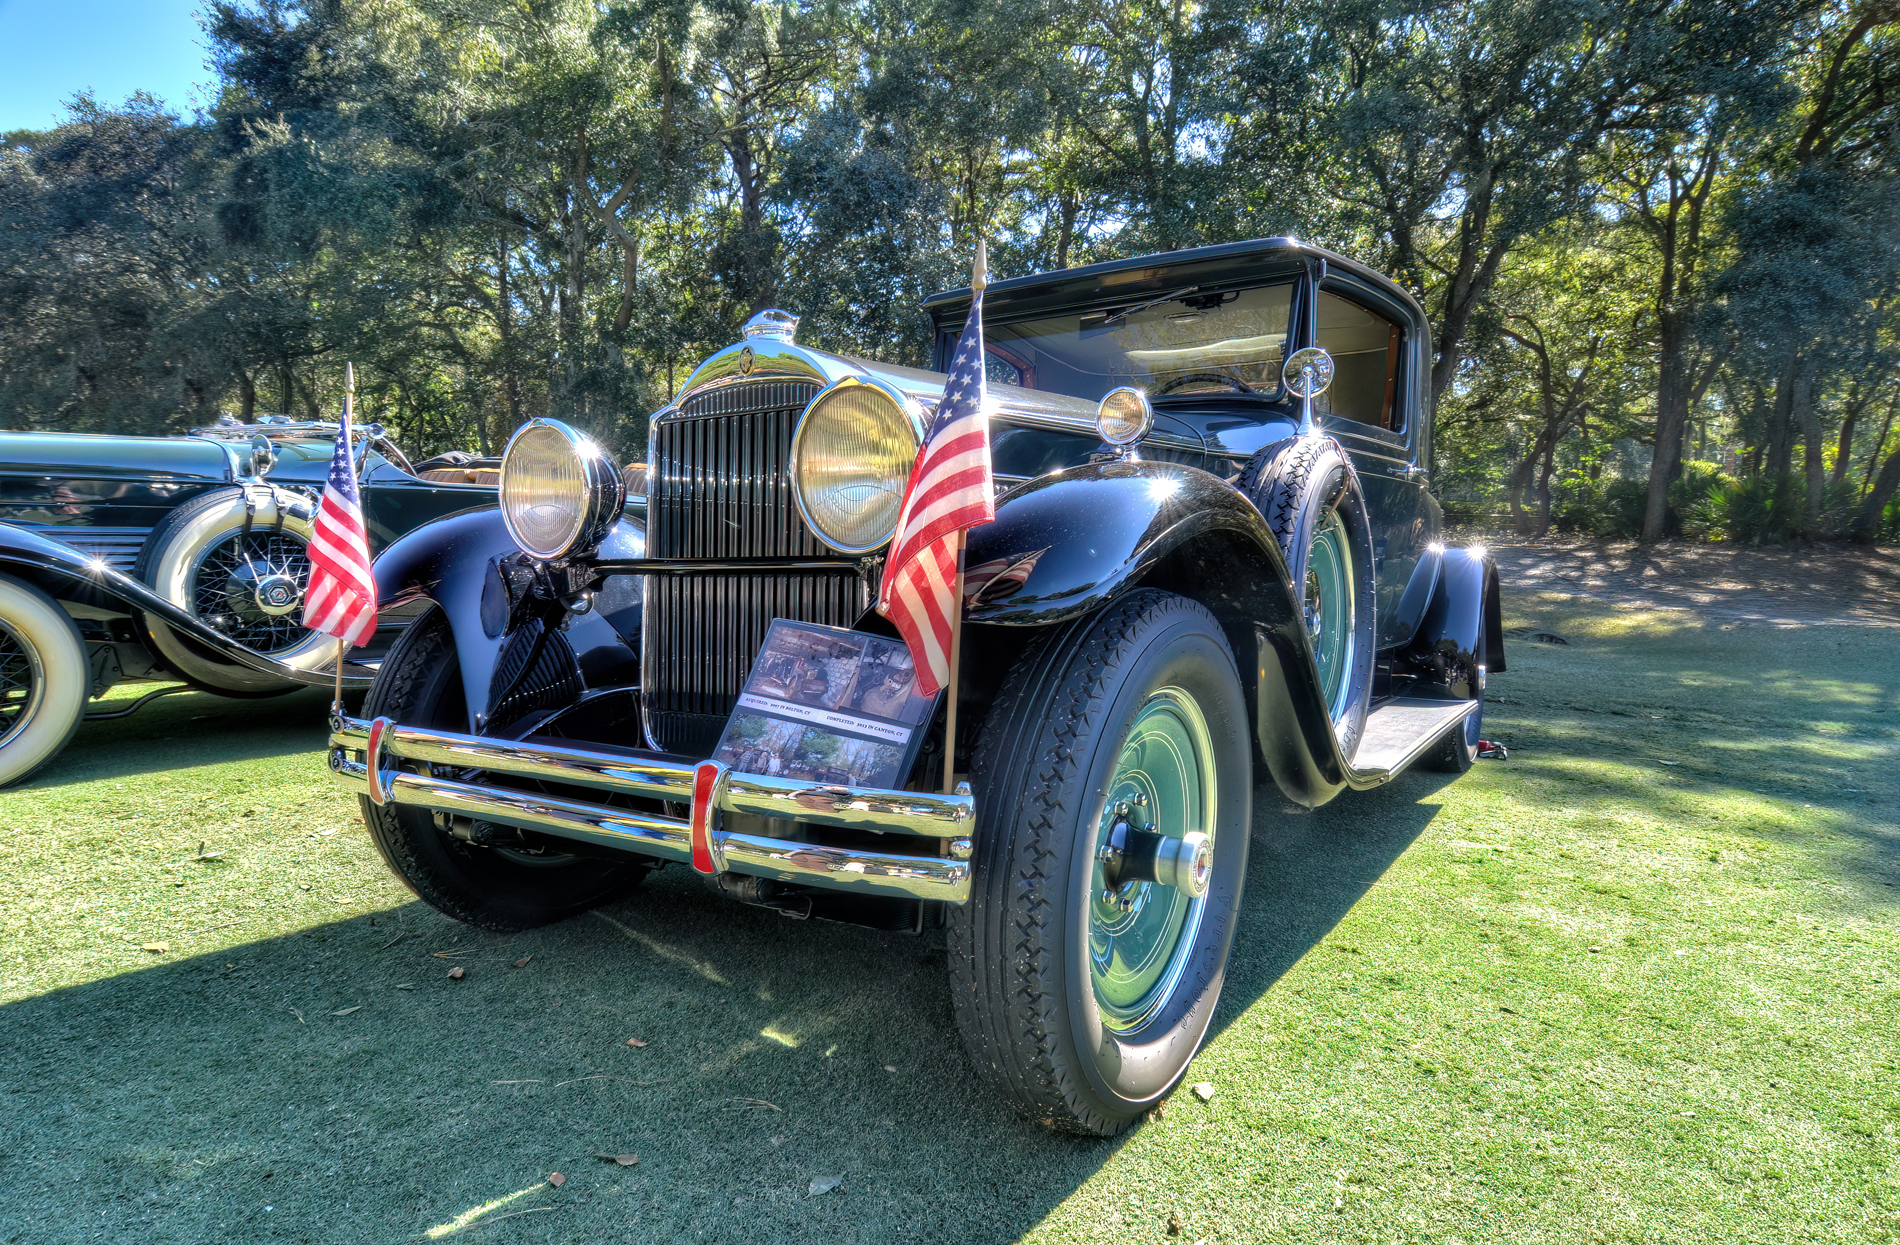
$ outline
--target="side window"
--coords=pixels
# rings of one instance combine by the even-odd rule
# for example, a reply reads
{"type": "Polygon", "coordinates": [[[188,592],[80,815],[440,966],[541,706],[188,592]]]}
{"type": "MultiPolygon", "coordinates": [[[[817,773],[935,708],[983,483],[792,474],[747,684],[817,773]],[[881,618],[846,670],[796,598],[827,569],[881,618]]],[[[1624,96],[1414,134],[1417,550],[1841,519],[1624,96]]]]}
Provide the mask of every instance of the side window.
{"type": "Polygon", "coordinates": [[[1395,432],[1403,431],[1398,399],[1403,335],[1398,325],[1379,314],[1322,289],[1318,303],[1317,344],[1333,356],[1335,367],[1334,383],[1316,405],[1324,413],[1395,432]]]}
{"type": "Polygon", "coordinates": [[[1022,354],[992,342],[985,342],[985,370],[986,380],[993,383],[1003,383],[1023,387],[1034,387],[1034,370],[1022,354]]]}

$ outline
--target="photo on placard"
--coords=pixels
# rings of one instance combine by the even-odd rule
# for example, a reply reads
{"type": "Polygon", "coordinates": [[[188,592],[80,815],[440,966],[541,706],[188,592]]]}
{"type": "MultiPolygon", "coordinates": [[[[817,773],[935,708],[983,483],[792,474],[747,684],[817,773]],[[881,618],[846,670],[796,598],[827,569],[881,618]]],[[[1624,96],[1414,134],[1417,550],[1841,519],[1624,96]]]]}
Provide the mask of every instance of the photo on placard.
{"type": "Polygon", "coordinates": [[[876,645],[866,654],[856,681],[855,692],[848,707],[853,711],[896,720],[905,720],[913,715],[909,712],[915,692],[916,678],[913,660],[905,646],[884,642],[876,645]]]}
{"type": "Polygon", "coordinates": [[[807,729],[803,724],[741,711],[733,715],[713,758],[741,772],[775,776],[788,776],[795,748],[807,729]]]}
{"type": "Polygon", "coordinates": [[[852,697],[857,685],[865,638],[846,632],[821,631],[805,627],[773,626],[759,655],[748,687],[756,693],[824,709],[838,709],[852,697]]]}

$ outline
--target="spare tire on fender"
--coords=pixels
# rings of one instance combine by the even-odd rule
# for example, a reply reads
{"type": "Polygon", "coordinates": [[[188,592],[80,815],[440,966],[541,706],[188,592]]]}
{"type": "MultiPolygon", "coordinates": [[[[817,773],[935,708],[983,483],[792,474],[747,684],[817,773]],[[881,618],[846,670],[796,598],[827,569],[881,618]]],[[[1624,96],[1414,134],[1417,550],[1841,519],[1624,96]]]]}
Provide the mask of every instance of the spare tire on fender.
{"type": "MultiPolygon", "coordinates": [[[[304,497],[277,487],[242,485],[215,489],[171,511],[149,534],[133,573],[166,599],[241,644],[282,664],[314,672],[328,667],[335,657],[336,641],[302,626],[303,597],[309,583],[313,508],[304,497]]],[[[189,683],[226,696],[260,696],[292,691],[301,685],[234,663],[175,631],[161,620],[146,615],[142,622],[152,644],[166,664],[189,683]]]]}
{"type": "Polygon", "coordinates": [[[1235,485],[1255,503],[1279,542],[1300,607],[1315,673],[1342,756],[1350,761],[1362,736],[1370,699],[1376,643],[1376,583],[1369,515],[1360,483],[1343,448],[1332,437],[1312,434],[1292,437],[1263,448],[1246,466],[1235,485]]]}

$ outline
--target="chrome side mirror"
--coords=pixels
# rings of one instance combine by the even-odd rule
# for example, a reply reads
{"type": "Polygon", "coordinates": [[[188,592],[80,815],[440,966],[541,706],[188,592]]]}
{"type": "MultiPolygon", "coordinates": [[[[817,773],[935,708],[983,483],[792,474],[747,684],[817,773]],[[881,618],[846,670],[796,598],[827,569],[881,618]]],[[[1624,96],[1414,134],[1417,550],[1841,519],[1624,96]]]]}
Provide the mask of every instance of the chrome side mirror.
{"type": "Polygon", "coordinates": [[[1325,391],[1333,380],[1335,368],[1333,359],[1325,349],[1316,346],[1301,349],[1288,357],[1283,366],[1282,377],[1288,391],[1302,398],[1302,415],[1299,434],[1303,436],[1313,432],[1312,402],[1314,398],[1325,391]]]}
{"type": "Polygon", "coordinates": [[[253,477],[262,479],[276,466],[278,454],[275,445],[263,434],[254,434],[250,442],[250,457],[249,461],[250,473],[253,477]]]}

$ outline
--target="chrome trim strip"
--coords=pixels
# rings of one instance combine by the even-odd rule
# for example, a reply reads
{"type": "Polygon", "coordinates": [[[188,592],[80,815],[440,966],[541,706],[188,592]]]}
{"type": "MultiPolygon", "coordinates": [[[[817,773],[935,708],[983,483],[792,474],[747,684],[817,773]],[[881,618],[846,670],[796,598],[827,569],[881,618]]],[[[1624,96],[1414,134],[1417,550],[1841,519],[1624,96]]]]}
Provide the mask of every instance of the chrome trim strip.
{"type": "Polygon", "coordinates": [[[920,899],[932,899],[960,905],[969,898],[970,868],[968,862],[927,857],[913,857],[813,845],[736,833],[718,834],[725,866],[732,872],[857,893],[874,894],[900,893],[920,899]]]}
{"type": "MultiPolygon", "coordinates": [[[[397,771],[386,785],[390,802],[526,827],[547,834],[677,862],[692,861],[691,827],[679,819],[591,805],[544,795],[476,785],[397,771]]],[[[713,855],[723,870],[804,885],[871,895],[900,896],[961,904],[969,898],[971,869],[966,841],[957,841],[965,860],[903,855],[816,845],[715,829],[712,834],[713,855]]],[[[347,733],[339,732],[328,762],[337,779],[360,794],[367,792],[368,768],[349,754],[347,733]]]]}
{"type": "MultiPolygon", "coordinates": [[[[691,804],[697,762],[656,756],[626,757],[542,743],[530,744],[396,725],[383,733],[384,758],[399,758],[457,768],[475,768],[521,778],[578,785],[691,804]]],[[[723,811],[814,822],[845,828],[937,838],[967,837],[973,822],[975,797],[808,783],[799,780],[731,772],[716,802],[723,811]]],[[[359,752],[367,747],[370,723],[358,717],[331,717],[331,749],[359,752]]]]}
{"type": "Polygon", "coordinates": [[[974,798],[810,784],[790,779],[734,772],[729,775],[720,807],[732,812],[812,821],[847,828],[935,837],[955,837],[969,833],[967,824],[973,816],[974,798]]]}

